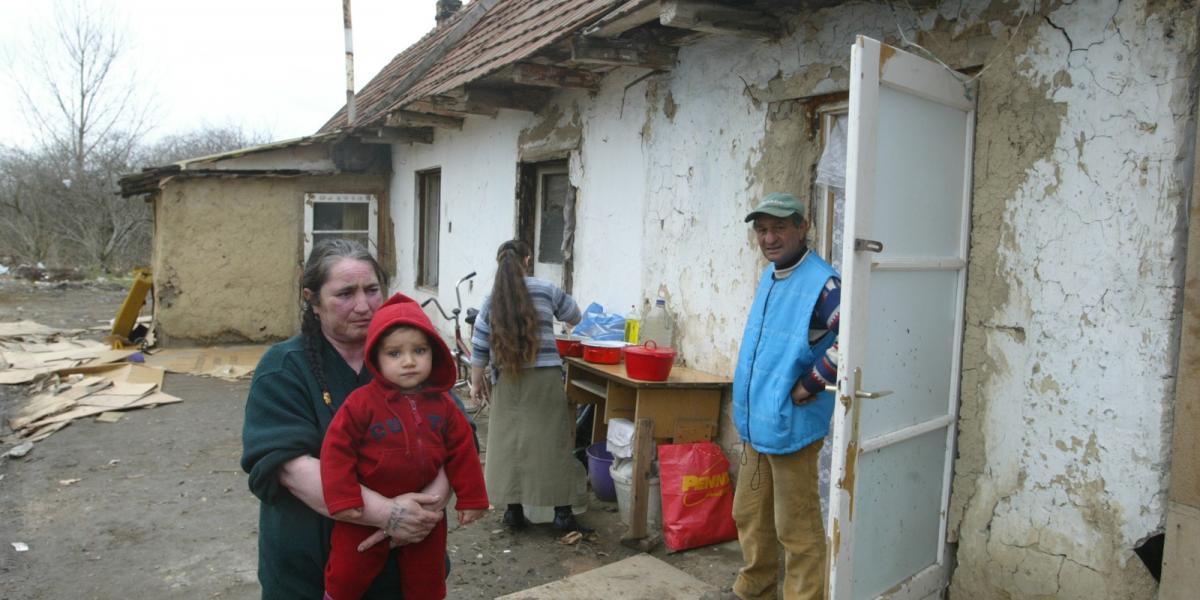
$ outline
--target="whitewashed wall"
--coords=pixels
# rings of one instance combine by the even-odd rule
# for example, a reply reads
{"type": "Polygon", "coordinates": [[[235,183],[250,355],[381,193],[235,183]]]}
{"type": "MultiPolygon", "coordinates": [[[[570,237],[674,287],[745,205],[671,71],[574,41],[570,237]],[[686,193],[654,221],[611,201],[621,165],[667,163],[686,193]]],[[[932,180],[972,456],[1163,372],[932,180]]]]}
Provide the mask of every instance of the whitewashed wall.
{"type": "MultiPolygon", "coordinates": [[[[396,269],[391,290],[405,293],[422,300],[435,294],[448,310],[454,306],[454,283],[471,271],[479,273],[469,286],[463,285],[463,307],[478,307],[491,288],[495,270],[495,251],[501,243],[513,237],[515,226],[515,192],[518,160],[515,139],[521,129],[529,124],[530,117],[525,113],[502,111],[496,118],[468,117],[461,131],[437,130],[434,145],[406,144],[393,146],[392,219],[396,234],[396,269]],[[437,292],[415,286],[417,270],[417,241],[416,172],[441,168],[439,283],[437,292]]],[[[430,317],[448,335],[453,331],[430,306],[430,317]]]]}
{"type": "MultiPolygon", "coordinates": [[[[713,37],[683,48],[672,72],[633,83],[645,71],[621,68],[608,76],[599,94],[566,93],[557,102],[562,112],[579,115],[583,131],[571,178],[580,187],[575,274],[576,296],[622,312],[665,286],[675,313],[682,357],[694,368],[731,375],[748,305],[763,264],[743,216],[776,173],[762,171],[768,152],[787,152],[786,140],[769,139],[771,102],[846,89],[850,44],[858,33],[898,44],[898,25],[950,64],[987,67],[980,86],[960,433],[950,535],[960,544],[952,593],[978,598],[1043,597],[1153,597],[1155,586],[1131,551],[1140,540],[1162,528],[1175,363],[1184,193],[1191,184],[1196,46],[1196,8],[1185,1],[1098,0],[1033,6],[1023,18],[1020,5],[952,1],[917,13],[872,3],[853,3],[799,15],[789,23],[791,34],[775,44],[713,37]]],[[[392,207],[398,234],[398,287],[411,286],[415,258],[405,236],[414,235],[413,170],[442,166],[444,224],[441,275],[444,299],[454,278],[472,268],[482,273],[469,302],[475,306],[490,283],[494,246],[512,236],[517,139],[537,118],[504,112],[498,120],[471,118],[462,132],[440,132],[433,147],[396,147],[392,207]]]]}

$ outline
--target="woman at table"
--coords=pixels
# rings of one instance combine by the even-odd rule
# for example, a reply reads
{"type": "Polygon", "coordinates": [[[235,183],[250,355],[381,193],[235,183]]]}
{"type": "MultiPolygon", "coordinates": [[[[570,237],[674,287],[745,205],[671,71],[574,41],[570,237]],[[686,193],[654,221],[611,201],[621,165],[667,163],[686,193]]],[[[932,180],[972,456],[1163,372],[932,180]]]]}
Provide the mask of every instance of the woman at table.
{"type": "Polygon", "coordinates": [[[497,269],[491,295],[484,300],[474,328],[471,379],[476,403],[491,402],[484,478],[493,504],[507,506],[502,522],[510,528],[521,529],[529,524],[524,512],[525,505],[554,507],[554,526],[561,531],[591,532],[576,521],[571,506],[586,502],[586,475],[582,466],[572,455],[574,418],[563,388],[561,361],[556,349],[553,328],[554,319],[573,325],[580,321],[581,311],[572,297],[549,281],[531,276],[532,254],[528,245],[520,240],[505,241],[497,251],[497,269]],[[483,371],[490,362],[500,372],[493,390],[487,388],[483,371]]]}
{"type": "MultiPolygon", "coordinates": [[[[373,257],[358,243],[341,240],[320,243],[311,253],[301,278],[302,316],[301,334],[271,347],[258,362],[245,408],[242,466],[247,473],[250,490],[260,499],[258,575],[264,600],[321,599],[324,595],[323,575],[329,552],[332,526],[322,492],[319,453],[326,428],[350,392],[371,380],[370,370],[364,367],[364,349],[369,321],[383,300],[387,278],[373,257]]],[[[441,518],[450,487],[443,472],[421,493],[408,493],[390,499],[363,487],[364,513],[358,523],[382,529],[396,546],[423,540],[441,518]]],[[[389,560],[383,573],[376,578],[364,598],[400,598],[400,579],[395,560],[389,560]]],[[[364,542],[364,546],[386,538],[382,532],[364,542]]]]}

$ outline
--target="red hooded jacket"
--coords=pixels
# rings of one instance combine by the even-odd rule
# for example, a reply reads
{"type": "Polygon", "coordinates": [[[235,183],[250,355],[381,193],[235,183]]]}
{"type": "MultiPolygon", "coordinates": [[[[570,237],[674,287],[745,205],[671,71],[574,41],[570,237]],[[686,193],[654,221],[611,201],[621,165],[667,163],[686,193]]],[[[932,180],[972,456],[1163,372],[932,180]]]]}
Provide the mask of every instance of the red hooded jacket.
{"type": "Polygon", "coordinates": [[[425,313],[414,300],[396,293],[379,308],[369,326],[365,350],[365,361],[373,376],[372,381],[351,393],[336,413],[325,435],[320,456],[324,497],[330,514],[364,506],[359,483],[387,497],[422,490],[444,466],[457,498],[456,509],[487,509],[489,505],[480,462],[469,422],[448,393],[458,376],[452,355],[425,313]],[[432,371],[419,392],[405,393],[382,376],[374,359],[374,347],[386,331],[397,325],[412,327],[425,332],[433,352],[432,371]]]}

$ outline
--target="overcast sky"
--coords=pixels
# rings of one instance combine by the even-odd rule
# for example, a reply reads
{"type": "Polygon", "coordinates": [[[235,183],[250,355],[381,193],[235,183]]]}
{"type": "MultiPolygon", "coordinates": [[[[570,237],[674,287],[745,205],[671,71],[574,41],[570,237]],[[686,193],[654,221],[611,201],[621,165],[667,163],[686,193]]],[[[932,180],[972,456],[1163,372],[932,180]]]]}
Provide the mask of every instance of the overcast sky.
{"type": "MultiPolygon", "coordinates": [[[[250,131],[265,132],[275,141],[313,133],[345,103],[344,46],[341,0],[100,0],[129,39],[122,62],[136,71],[139,91],[154,101],[156,119],[152,136],[190,131],[206,125],[238,125],[250,131]]],[[[0,144],[28,146],[38,134],[25,121],[10,73],[27,74],[28,48],[38,39],[51,42],[54,10],[61,0],[0,0],[0,140],[0,144]]],[[[360,89],[394,56],[433,28],[435,0],[352,0],[356,87],[360,89]]]]}

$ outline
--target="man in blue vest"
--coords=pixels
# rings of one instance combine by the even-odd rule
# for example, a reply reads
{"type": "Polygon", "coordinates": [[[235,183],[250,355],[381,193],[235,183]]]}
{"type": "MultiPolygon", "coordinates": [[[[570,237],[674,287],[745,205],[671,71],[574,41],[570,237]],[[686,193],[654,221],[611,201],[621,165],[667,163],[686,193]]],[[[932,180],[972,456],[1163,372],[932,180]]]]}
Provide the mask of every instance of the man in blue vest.
{"type": "Polygon", "coordinates": [[[744,444],[733,509],[745,562],[732,589],[741,600],[775,599],[779,567],[778,544],[784,545],[784,599],[823,599],[825,587],[826,547],[818,490],[818,455],[829,426],[835,398],[824,388],[836,381],[840,285],[838,272],[806,247],[807,223],[803,204],[791,194],[771,193],[762,198],[745,220],[752,223],[759,247],[769,262],[762,274],[742,338],[734,380],[732,404],[734,422],[744,444]]]}

